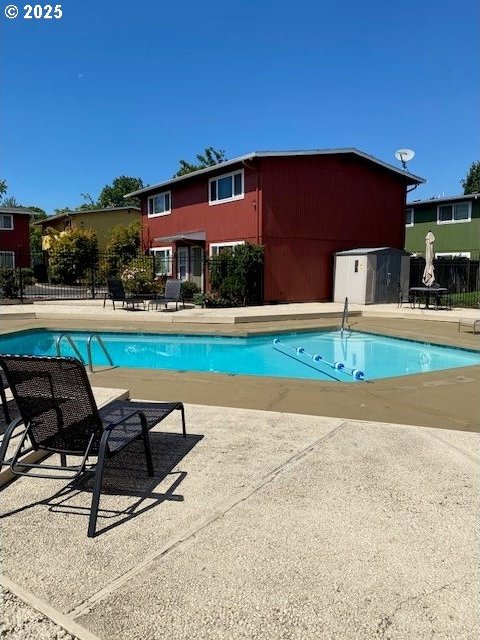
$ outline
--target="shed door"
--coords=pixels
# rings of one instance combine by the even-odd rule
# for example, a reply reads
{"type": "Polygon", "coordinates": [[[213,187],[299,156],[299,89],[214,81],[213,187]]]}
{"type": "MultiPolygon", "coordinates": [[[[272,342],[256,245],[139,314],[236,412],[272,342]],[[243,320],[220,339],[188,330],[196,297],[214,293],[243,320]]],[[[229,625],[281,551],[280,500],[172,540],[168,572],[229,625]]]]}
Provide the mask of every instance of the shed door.
{"type": "Polygon", "coordinates": [[[376,280],[375,303],[388,303],[397,302],[398,296],[398,282],[400,281],[401,267],[401,255],[378,254],[377,259],[376,280]]]}

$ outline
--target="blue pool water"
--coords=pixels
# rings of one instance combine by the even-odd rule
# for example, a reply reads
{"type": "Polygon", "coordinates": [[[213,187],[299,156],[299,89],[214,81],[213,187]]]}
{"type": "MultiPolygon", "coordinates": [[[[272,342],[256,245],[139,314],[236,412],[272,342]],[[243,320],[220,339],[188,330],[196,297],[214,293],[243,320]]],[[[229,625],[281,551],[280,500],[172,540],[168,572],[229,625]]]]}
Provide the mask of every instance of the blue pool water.
{"type": "MultiPolygon", "coordinates": [[[[120,367],[212,372],[220,373],[352,382],[352,377],[347,371],[354,369],[363,371],[367,380],[408,375],[480,364],[480,352],[446,347],[358,332],[345,332],[342,337],[340,331],[325,331],[316,333],[277,334],[249,338],[128,333],[100,333],[115,365],[120,367]],[[299,362],[294,358],[297,347],[303,347],[307,353],[322,355],[322,360],[309,367],[309,357],[303,357],[307,362],[299,362]],[[273,344],[274,338],[278,338],[292,357],[276,350],[273,344]],[[324,362],[343,362],[346,370],[337,370],[324,362]]],[[[36,330],[0,336],[0,353],[56,355],[56,340],[61,332],[36,330]]],[[[86,361],[88,332],[69,332],[86,361]]],[[[95,365],[107,365],[108,361],[96,342],[92,341],[92,358],[95,365]]],[[[61,354],[74,356],[73,349],[62,339],[61,354]]]]}

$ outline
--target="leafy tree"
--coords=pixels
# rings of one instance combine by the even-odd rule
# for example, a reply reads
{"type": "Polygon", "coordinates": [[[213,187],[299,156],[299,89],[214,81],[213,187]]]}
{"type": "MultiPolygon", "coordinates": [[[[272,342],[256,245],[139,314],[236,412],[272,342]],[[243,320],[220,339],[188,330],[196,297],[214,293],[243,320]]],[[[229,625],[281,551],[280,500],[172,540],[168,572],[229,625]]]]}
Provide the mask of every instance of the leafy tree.
{"type": "Polygon", "coordinates": [[[99,208],[114,207],[139,206],[139,199],[135,197],[125,199],[124,196],[129,193],[143,188],[144,186],[143,182],[140,178],[136,178],[127,176],[121,176],[113,180],[113,183],[104,187],[100,193],[98,204],[99,208]]]}
{"type": "Polygon", "coordinates": [[[193,164],[183,160],[179,160],[180,169],[175,173],[173,177],[179,177],[201,169],[216,165],[227,160],[224,150],[216,150],[212,147],[205,148],[205,149],[203,154],[197,154],[196,157],[198,164],[193,164]]]}
{"type": "Polygon", "coordinates": [[[106,265],[107,275],[115,275],[129,263],[138,256],[140,245],[140,221],[136,221],[127,226],[119,225],[112,228],[107,236],[106,249],[107,254],[106,261],[106,265]]]}
{"type": "Polygon", "coordinates": [[[44,219],[48,217],[46,212],[39,207],[33,206],[24,207],[34,213],[30,219],[29,231],[30,241],[30,249],[32,254],[36,253],[40,253],[42,249],[42,228],[34,224],[34,223],[44,219]]]}
{"type": "Polygon", "coordinates": [[[95,267],[98,261],[98,245],[96,235],[92,229],[75,228],[60,234],[52,229],[49,230],[51,238],[49,254],[49,261],[50,273],[53,281],[65,284],[73,284],[86,275],[89,271],[95,267]]]}
{"type": "Polygon", "coordinates": [[[6,193],[7,189],[7,184],[5,180],[1,179],[0,180],[0,202],[2,198],[4,193],[6,193]]]}
{"type": "Polygon", "coordinates": [[[42,220],[48,217],[48,214],[42,208],[35,206],[27,206],[25,207],[21,207],[30,211],[34,214],[31,219],[32,220],[36,222],[40,220],[42,220]]]}
{"type": "Polygon", "coordinates": [[[2,199],[2,207],[7,207],[16,208],[21,206],[20,204],[14,196],[9,196],[2,199]]]}
{"type": "Polygon", "coordinates": [[[477,162],[473,162],[464,180],[461,180],[461,184],[464,190],[464,195],[480,192],[480,161],[475,161],[477,162]]]}

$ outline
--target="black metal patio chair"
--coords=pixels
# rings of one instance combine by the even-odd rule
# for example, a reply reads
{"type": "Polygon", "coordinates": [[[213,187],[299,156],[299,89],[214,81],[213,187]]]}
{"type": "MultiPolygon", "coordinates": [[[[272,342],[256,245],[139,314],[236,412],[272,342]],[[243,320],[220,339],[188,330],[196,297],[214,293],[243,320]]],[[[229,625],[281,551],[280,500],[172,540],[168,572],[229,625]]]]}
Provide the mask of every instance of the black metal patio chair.
{"type": "Polygon", "coordinates": [[[147,309],[149,310],[151,306],[155,306],[158,310],[158,305],[164,305],[166,311],[168,307],[168,302],[175,302],[175,310],[178,311],[178,304],[181,300],[184,309],[185,305],[182,296],[182,281],[177,279],[167,279],[165,286],[164,295],[156,296],[148,302],[147,309]]]}
{"type": "Polygon", "coordinates": [[[0,355],[0,363],[10,387],[21,417],[10,424],[5,433],[0,449],[0,465],[8,465],[13,474],[45,478],[74,480],[82,474],[92,474],[94,478],[91,507],[88,528],[88,537],[94,537],[95,533],[105,460],[114,456],[138,438],[143,439],[148,476],[154,475],[148,431],[175,410],[180,410],[183,436],[186,437],[186,431],[184,407],[182,402],[160,403],[116,401],[98,410],[84,365],[78,359],[62,357],[0,355]],[[60,465],[27,463],[21,459],[23,445],[27,437],[34,451],[43,450],[47,454],[60,454],[60,465]],[[9,442],[20,420],[26,426],[13,455],[7,462],[5,457],[9,442]],[[67,465],[67,456],[81,457],[79,464],[67,465]],[[56,473],[40,473],[36,471],[42,469],[56,473]],[[97,458],[96,463],[88,462],[92,456],[97,458]]]}
{"type": "Polygon", "coordinates": [[[4,373],[0,369],[0,397],[1,407],[3,414],[0,418],[3,417],[4,421],[8,423],[11,422],[9,403],[6,398],[5,389],[9,386],[4,373]]]}
{"type": "Polygon", "coordinates": [[[115,302],[122,302],[122,307],[126,305],[127,311],[130,304],[133,310],[136,304],[142,304],[145,310],[145,298],[140,295],[128,295],[125,291],[123,283],[121,279],[116,277],[107,278],[107,287],[108,291],[104,294],[104,300],[103,307],[105,308],[107,299],[111,300],[115,311],[115,302]]]}

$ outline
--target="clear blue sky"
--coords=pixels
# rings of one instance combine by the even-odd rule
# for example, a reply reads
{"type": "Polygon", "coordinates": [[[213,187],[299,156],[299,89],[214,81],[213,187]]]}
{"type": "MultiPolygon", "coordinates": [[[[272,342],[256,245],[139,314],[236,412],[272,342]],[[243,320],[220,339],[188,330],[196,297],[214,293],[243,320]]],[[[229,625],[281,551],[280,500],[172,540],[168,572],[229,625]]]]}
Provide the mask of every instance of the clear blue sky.
{"type": "Polygon", "coordinates": [[[119,175],[133,175],[151,184],[171,177],[178,167],[178,159],[194,160],[195,154],[210,145],[225,150],[228,158],[259,150],[355,147],[395,165],[394,150],[407,146],[417,151],[409,170],[429,180],[411,195],[418,198],[461,193],[460,181],[473,161],[480,160],[479,93],[479,1],[407,0],[397,3],[374,0],[331,2],[316,0],[162,1],[62,0],[63,17],[60,21],[6,20],[3,9],[11,1],[1,0],[0,24],[1,48],[1,95],[0,102],[1,161],[0,176],[7,180],[9,192],[25,205],[38,205],[50,212],[56,207],[80,205],[82,192],[97,197],[101,188],[119,175]]]}

